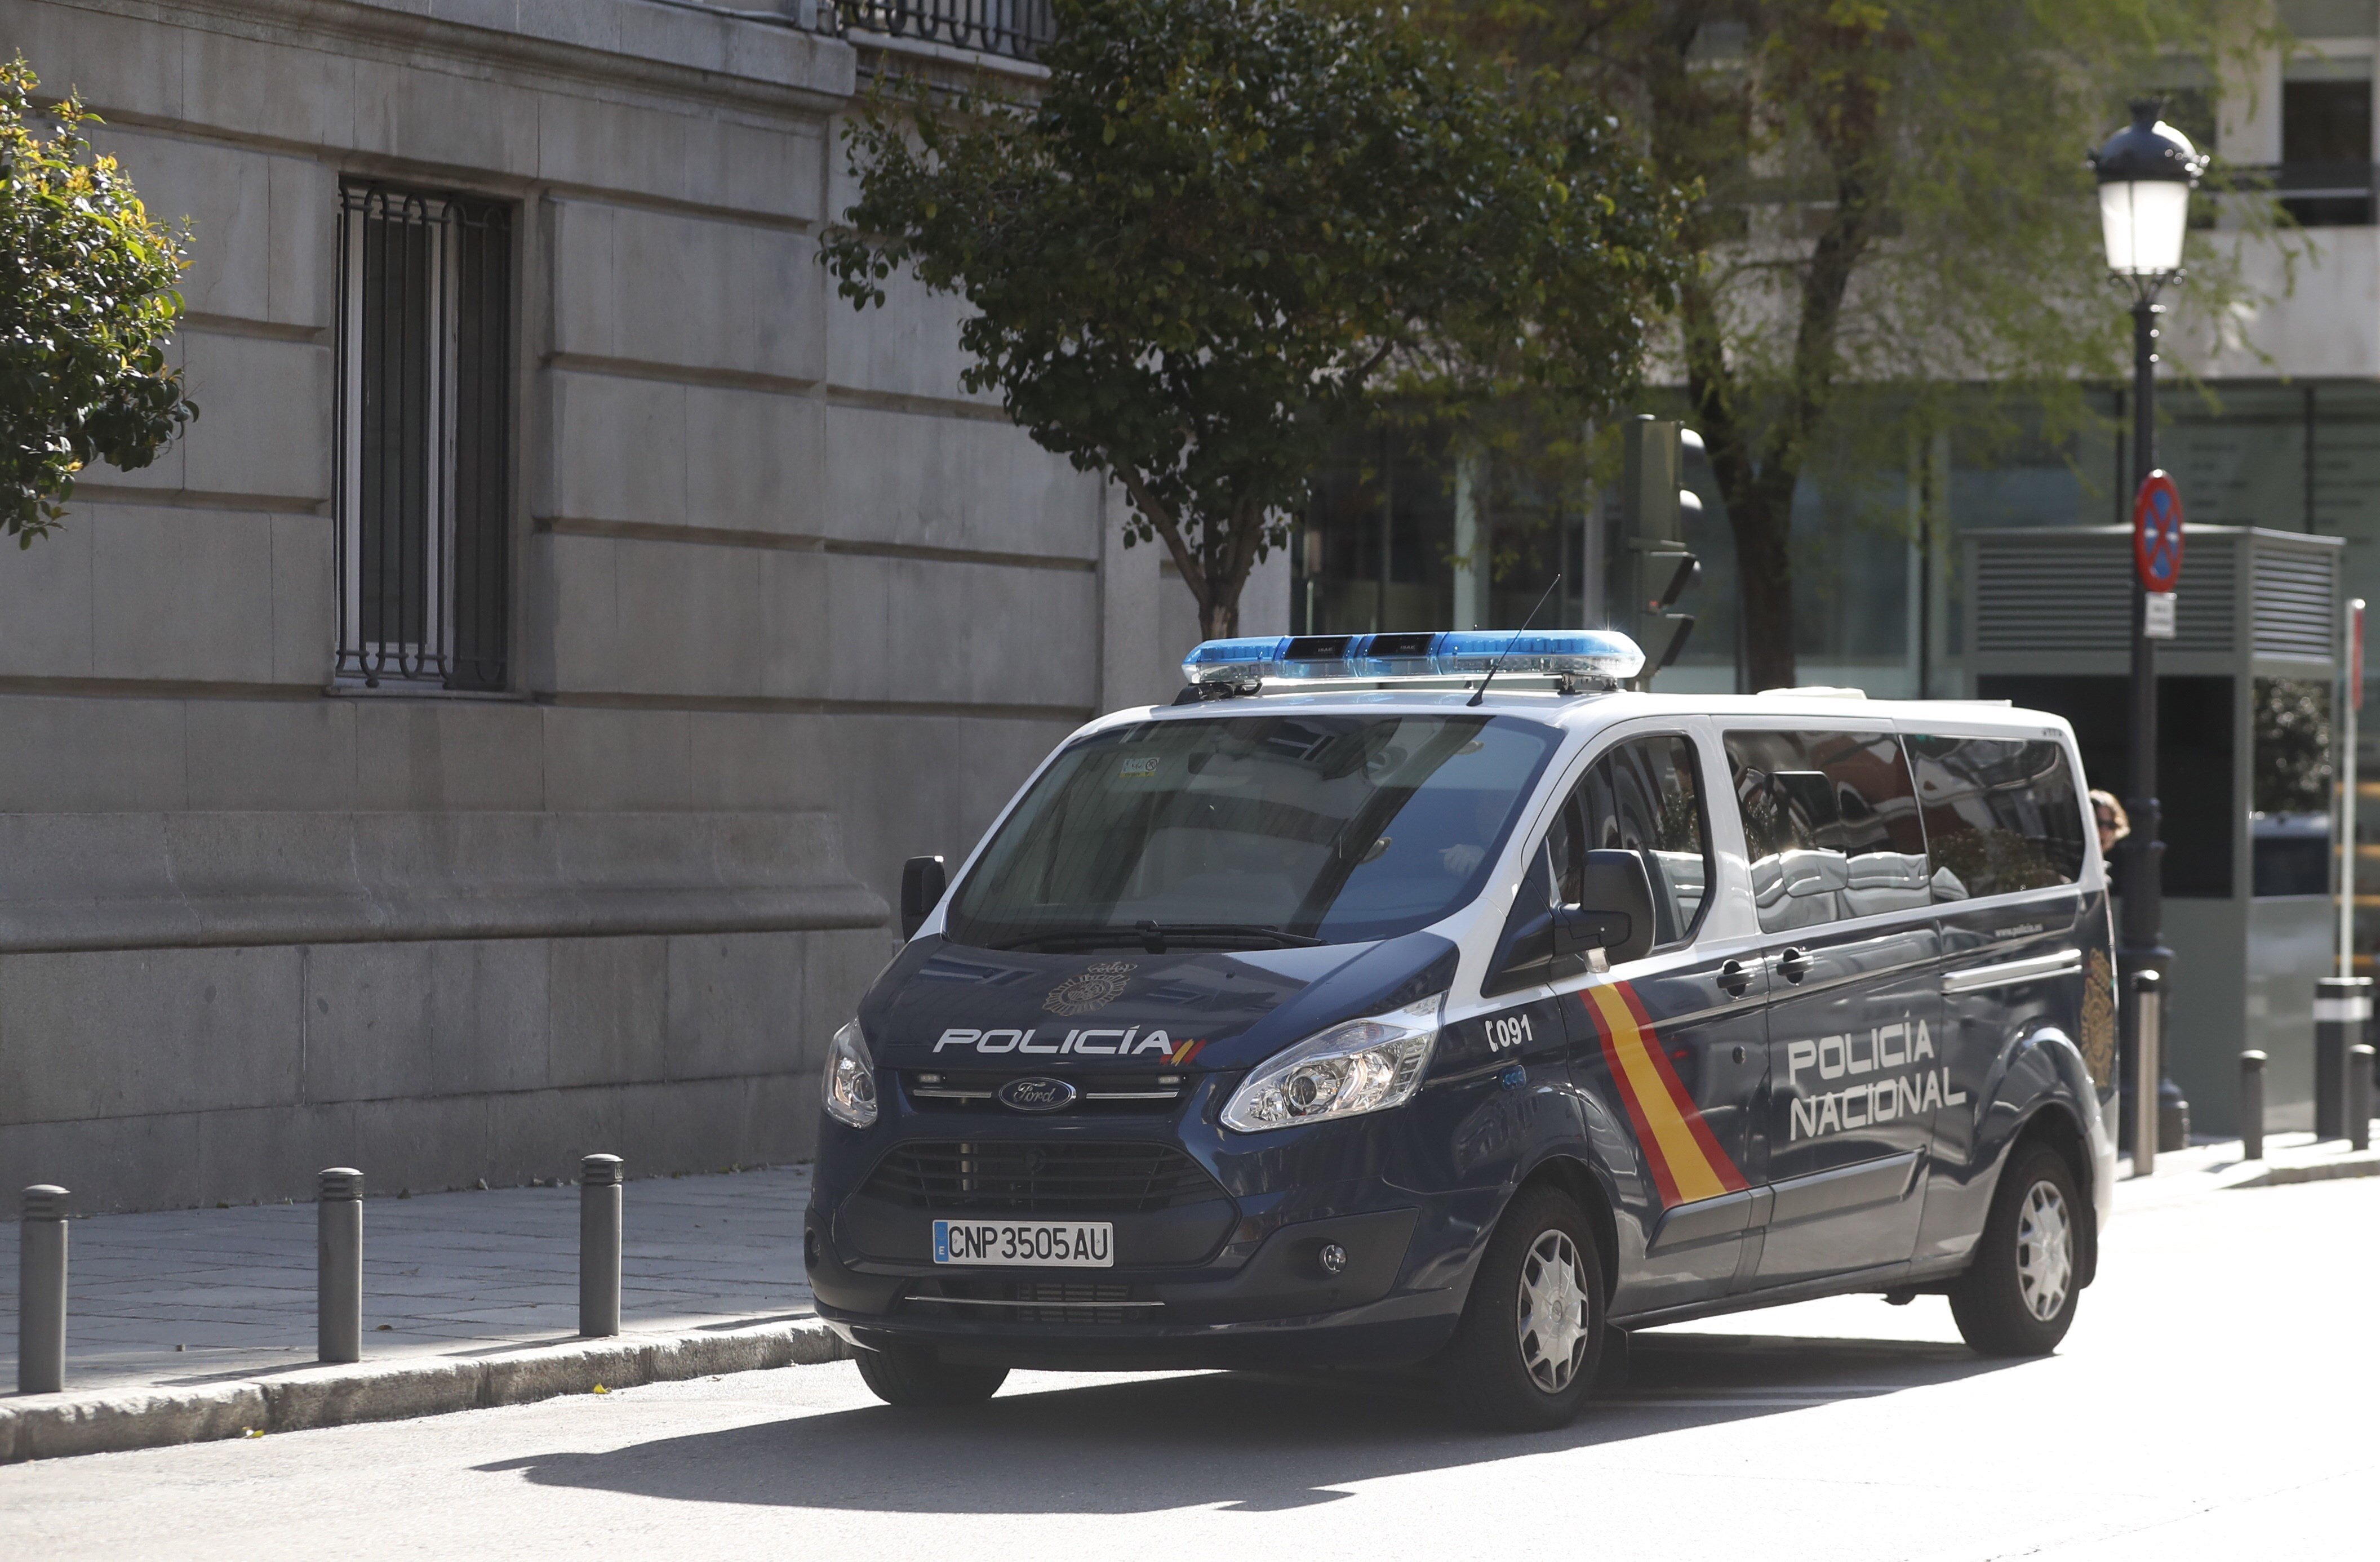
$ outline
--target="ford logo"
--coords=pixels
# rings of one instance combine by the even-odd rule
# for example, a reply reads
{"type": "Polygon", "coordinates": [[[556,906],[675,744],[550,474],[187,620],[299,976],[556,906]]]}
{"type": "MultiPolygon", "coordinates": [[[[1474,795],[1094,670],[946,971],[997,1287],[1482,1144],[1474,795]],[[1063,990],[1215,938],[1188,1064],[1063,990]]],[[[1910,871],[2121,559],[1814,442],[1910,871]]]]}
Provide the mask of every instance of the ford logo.
{"type": "Polygon", "coordinates": [[[997,1099],[1012,1109],[1026,1112],[1048,1112],[1063,1108],[1074,1102],[1077,1095],[1075,1087],[1066,1081],[1046,1077],[1026,1077],[1009,1081],[997,1091],[997,1099]]]}

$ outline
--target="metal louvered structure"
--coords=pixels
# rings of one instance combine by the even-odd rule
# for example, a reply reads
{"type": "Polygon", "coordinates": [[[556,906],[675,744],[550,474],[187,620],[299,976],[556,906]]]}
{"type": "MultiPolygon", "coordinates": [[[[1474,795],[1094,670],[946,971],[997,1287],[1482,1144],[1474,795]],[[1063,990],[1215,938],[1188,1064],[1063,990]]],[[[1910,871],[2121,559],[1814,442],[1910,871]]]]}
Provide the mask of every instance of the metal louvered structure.
{"type": "MultiPolygon", "coordinates": [[[[2300,776],[2293,799],[2279,802],[2274,777],[2287,770],[2283,713],[2331,696],[2339,663],[2345,544],[2339,538],[2238,527],[2189,526],[2177,597],[2176,636],[2158,648],[2166,938],[2176,952],[2168,1011],[2169,1057],[2197,1127],[2233,1132],[2237,1053],[2245,1047],[2265,1050],[2278,1094],[2268,1100],[2273,1128],[2311,1125],[2313,982],[2328,972],[2334,901],[2323,781],[2300,776]]],[[[2126,796],[2126,708],[2130,673],[2132,538],[2129,527],[1978,530],[1964,537],[1968,686],[1973,695],[2055,711],[2071,721],[2092,785],[2126,796]]]]}
{"type": "MultiPolygon", "coordinates": [[[[1991,529],[1966,535],[1971,664],[1978,675],[2037,672],[2127,672],[2131,634],[2131,535],[2128,527],[1991,529]],[[2095,659],[2088,669],[2076,666],[2076,657],[2095,659]]],[[[2177,637],[2160,648],[2161,663],[2168,672],[2233,672],[2243,647],[2259,661],[2287,664],[2252,670],[2267,676],[2304,676],[2317,664],[2327,670],[2335,661],[2344,539],[2244,527],[2192,526],[2186,528],[2186,560],[2177,603],[2177,637]],[[2220,668],[2200,664],[2206,658],[2222,659],[2220,668]]]]}

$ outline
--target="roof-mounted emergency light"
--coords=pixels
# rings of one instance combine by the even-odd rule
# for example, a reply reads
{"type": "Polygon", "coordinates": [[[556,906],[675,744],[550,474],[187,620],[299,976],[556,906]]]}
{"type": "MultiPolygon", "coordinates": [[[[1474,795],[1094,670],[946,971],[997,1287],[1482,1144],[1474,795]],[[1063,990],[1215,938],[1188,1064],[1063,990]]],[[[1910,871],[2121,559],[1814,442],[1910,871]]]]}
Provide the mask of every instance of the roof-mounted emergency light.
{"type": "Polygon", "coordinates": [[[1185,680],[1194,686],[1217,685],[1247,692],[1262,685],[1335,681],[1468,680],[1483,677],[1501,660],[1498,678],[1537,676],[1617,684],[1634,677],[1644,668],[1644,653],[1629,636],[1610,630],[1550,630],[1516,633],[1487,631],[1252,637],[1206,641],[1194,648],[1182,663],[1185,680]]]}

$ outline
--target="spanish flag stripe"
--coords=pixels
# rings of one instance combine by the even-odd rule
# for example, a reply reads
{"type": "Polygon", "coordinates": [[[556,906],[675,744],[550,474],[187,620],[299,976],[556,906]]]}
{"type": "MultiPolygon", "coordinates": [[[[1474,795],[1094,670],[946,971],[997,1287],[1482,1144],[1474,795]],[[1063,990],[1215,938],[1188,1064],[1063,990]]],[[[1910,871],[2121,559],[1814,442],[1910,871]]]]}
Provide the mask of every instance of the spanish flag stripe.
{"type": "Polygon", "coordinates": [[[1597,1023],[1604,1051],[1666,1206],[1718,1196],[1745,1187],[1744,1180],[1718,1146],[1670,1067],[1639,1003],[1623,985],[1601,984],[1586,988],[1582,996],[1597,1023]]]}
{"type": "Polygon", "coordinates": [[[1682,1085],[1633,985],[1621,984],[1618,989],[1647,1043],[1648,1051],[1678,1112],[1699,1146],[1707,1167],[1719,1181],[1725,1192],[1739,1192],[1749,1184],[1718,1144],[1705,1117],[1682,1085]]]}
{"type": "MultiPolygon", "coordinates": [[[[1621,1035],[1609,1024],[1598,1023],[1597,1030],[1603,1054],[1635,1132],[1636,1142],[1643,1147],[1663,1209],[1684,1202],[1671,1176],[1666,1157],[1660,1154],[1655,1131],[1640,1105],[1635,1092],[1628,1084],[1629,1071],[1622,1059],[1621,1035]]],[[[1593,998],[1585,998],[1590,1014],[1597,1011],[1593,998]]]]}

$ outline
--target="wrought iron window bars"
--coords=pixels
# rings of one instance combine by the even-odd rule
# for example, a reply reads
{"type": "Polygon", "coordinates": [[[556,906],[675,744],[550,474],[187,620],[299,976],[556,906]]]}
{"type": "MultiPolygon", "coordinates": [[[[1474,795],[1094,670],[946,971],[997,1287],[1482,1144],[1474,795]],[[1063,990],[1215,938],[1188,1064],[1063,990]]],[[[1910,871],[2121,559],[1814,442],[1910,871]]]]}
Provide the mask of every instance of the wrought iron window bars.
{"type": "Polygon", "coordinates": [[[342,185],[339,235],[340,308],[336,390],[338,636],[334,675],[340,684],[490,691],[506,687],[509,641],[513,211],[504,203],[352,180],[342,185]]]}

